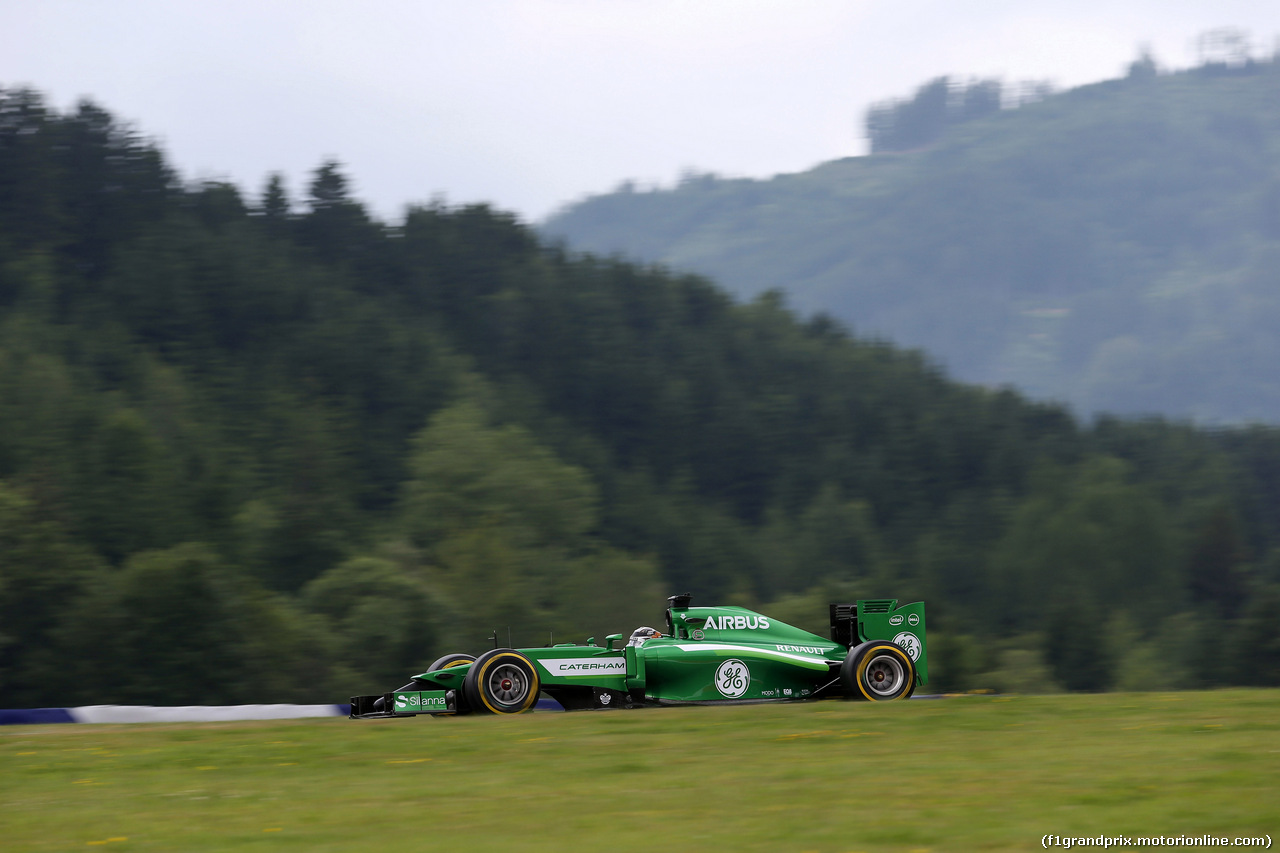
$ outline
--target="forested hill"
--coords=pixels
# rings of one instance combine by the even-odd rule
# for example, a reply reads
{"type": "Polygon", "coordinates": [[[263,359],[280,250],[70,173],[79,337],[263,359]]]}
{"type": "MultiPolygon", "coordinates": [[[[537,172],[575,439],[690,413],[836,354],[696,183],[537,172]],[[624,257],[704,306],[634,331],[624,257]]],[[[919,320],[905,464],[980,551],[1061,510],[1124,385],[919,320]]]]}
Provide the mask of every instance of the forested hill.
{"type": "Polygon", "coordinates": [[[1279,682],[1280,435],[1268,428],[1209,433],[1170,423],[1106,420],[1084,430],[1063,409],[948,381],[918,353],[853,338],[830,320],[800,321],[771,296],[742,305],[700,278],[564,252],[509,216],[484,207],[414,206],[395,224],[371,219],[335,163],[321,164],[302,200],[271,177],[251,199],[226,183],[185,183],[155,146],[89,102],[60,115],[32,91],[0,91],[0,708],[28,704],[324,701],[391,688],[444,652],[482,650],[494,628],[519,645],[626,630],[659,620],[665,595],[691,590],[703,602],[759,604],[777,618],[822,630],[827,600],[880,596],[928,600],[936,687],[1079,688],[1279,682]]]}
{"type": "Polygon", "coordinates": [[[1280,422],[1280,130],[1280,66],[1276,62],[1210,63],[1188,71],[1160,75],[1149,60],[1135,62],[1128,77],[1055,94],[1003,111],[996,81],[964,85],[935,80],[902,102],[876,105],[867,115],[874,153],[767,180],[732,180],[692,174],[671,190],[639,191],[633,185],[571,206],[549,219],[541,230],[583,251],[611,253],[705,274],[741,296],[779,288],[802,313],[825,311],[857,331],[925,350],[957,378],[994,385],[1010,383],[1036,398],[1068,401],[1077,412],[1159,413],[1206,423],[1280,422]]]}

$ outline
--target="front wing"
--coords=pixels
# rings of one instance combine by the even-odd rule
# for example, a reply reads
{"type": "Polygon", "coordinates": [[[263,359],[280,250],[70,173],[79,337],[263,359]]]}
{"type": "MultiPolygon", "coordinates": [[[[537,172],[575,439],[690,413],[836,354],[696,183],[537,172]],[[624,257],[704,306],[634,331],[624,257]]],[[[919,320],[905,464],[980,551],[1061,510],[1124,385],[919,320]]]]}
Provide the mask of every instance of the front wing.
{"type": "Polygon", "coordinates": [[[396,691],[379,695],[351,697],[351,709],[349,715],[351,719],[363,719],[408,716],[415,716],[421,714],[457,714],[456,693],[452,690],[431,690],[429,691],[396,691]]]}

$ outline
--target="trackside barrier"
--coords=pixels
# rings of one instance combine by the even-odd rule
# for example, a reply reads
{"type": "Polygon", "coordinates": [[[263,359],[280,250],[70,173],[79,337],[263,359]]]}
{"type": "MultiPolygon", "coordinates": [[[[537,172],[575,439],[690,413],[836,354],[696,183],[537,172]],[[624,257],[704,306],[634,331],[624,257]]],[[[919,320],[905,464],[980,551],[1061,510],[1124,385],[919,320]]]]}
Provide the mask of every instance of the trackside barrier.
{"type": "Polygon", "coordinates": [[[68,708],[0,709],[0,724],[101,723],[189,722],[211,722],[345,716],[349,715],[349,705],[341,704],[301,705],[283,704],[212,706],[140,706],[102,705],[68,708]]]}
{"type": "MultiPolygon", "coordinates": [[[[306,718],[339,716],[346,717],[350,712],[350,704],[295,705],[291,704],[263,704],[228,706],[143,706],[101,705],[64,708],[0,709],[0,725],[26,725],[68,723],[92,723],[103,724],[163,722],[212,722],[306,718]]],[[[540,711],[563,711],[560,704],[549,698],[542,698],[535,707],[540,711]]]]}
{"type": "Polygon", "coordinates": [[[11,724],[39,724],[72,723],[76,720],[71,716],[70,709],[64,708],[37,708],[33,709],[0,709],[0,725],[11,724]]]}

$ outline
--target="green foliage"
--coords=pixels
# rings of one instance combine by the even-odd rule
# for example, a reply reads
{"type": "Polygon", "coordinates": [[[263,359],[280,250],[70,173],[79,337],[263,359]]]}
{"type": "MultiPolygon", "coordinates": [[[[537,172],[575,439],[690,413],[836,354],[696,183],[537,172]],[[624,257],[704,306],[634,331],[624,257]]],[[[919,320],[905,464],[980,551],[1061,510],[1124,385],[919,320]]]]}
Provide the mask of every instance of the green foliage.
{"type": "Polygon", "coordinates": [[[967,84],[953,84],[948,77],[940,77],[920,87],[910,101],[891,100],[873,105],[866,113],[865,128],[872,152],[904,151],[930,144],[943,135],[949,126],[985,117],[999,112],[1002,106],[1002,83],[998,80],[977,81],[967,84]]]}
{"type": "Polygon", "coordinates": [[[999,649],[995,654],[994,667],[973,677],[972,682],[978,690],[986,692],[1027,694],[1046,694],[1060,691],[1061,687],[1050,668],[1046,663],[1044,652],[1039,648],[1017,644],[1011,647],[999,649]]]}
{"type": "Polygon", "coordinates": [[[269,176],[263,192],[259,212],[269,224],[272,229],[279,233],[288,219],[290,212],[290,202],[284,184],[284,178],[278,173],[274,173],[269,176]]]}
{"type": "Polygon", "coordinates": [[[1045,659],[1056,682],[1071,691],[1104,692],[1115,684],[1115,671],[1118,655],[1105,634],[1106,625],[1099,625],[1098,612],[1088,608],[1080,598],[1073,598],[1056,602],[1047,617],[1044,643],[1045,659]]]}
{"type": "Polygon", "coordinates": [[[1169,630],[1185,630],[1178,625],[1175,617],[1168,621],[1173,622],[1160,632],[1142,631],[1138,623],[1125,612],[1119,610],[1105,626],[1104,639],[1109,648],[1115,671],[1113,687],[1118,690],[1133,692],[1146,692],[1177,689],[1188,683],[1185,652],[1169,630]]]}
{"type": "Polygon", "coordinates": [[[171,492],[161,480],[172,467],[172,462],[163,458],[163,448],[150,430],[150,425],[134,410],[122,409],[108,415],[97,431],[85,455],[84,483],[73,498],[79,506],[84,531],[107,559],[116,562],[135,552],[155,547],[170,526],[166,504],[171,492]]]}
{"type": "MultiPolygon", "coordinates": [[[[929,692],[942,693],[962,692],[974,688],[981,659],[977,645],[972,636],[934,631],[928,631],[928,652],[930,672],[929,692]]],[[[1002,686],[1014,693],[1013,677],[1008,674],[1001,676],[1002,686]]],[[[1018,668],[1014,661],[1005,660],[1006,670],[1011,671],[1018,668]]],[[[1036,685],[1032,692],[1043,692],[1049,685],[1036,685]]],[[[1019,686],[1026,687],[1025,683],[1019,686]]]]}
{"type": "Polygon", "coordinates": [[[415,437],[403,504],[404,522],[413,542],[433,554],[445,548],[441,542],[457,532],[475,528],[496,533],[519,547],[541,548],[574,543],[586,536],[596,523],[596,492],[585,471],[562,463],[524,429],[516,425],[492,426],[480,406],[464,401],[436,414],[426,429],[415,437]]]}
{"type": "Polygon", "coordinates": [[[1231,640],[1229,648],[1236,683],[1264,686],[1280,685],[1280,586],[1269,584],[1254,589],[1231,640]]]}
{"type": "Polygon", "coordinates": [[[1177,590],[1178,577],[1172,570],[1173,558],[1172,533],[1163,506],[1145,488],[1128,483],[1126,464],[1112,458],[1097,458],[1086,461],[1074,473],[1048,468],[1037,471],[1032,492],[1013,515],[1003,540],[998,545],[992,559],[992,587],[997,590],[1007,626],[1028,630],[1028,614],[1043,614],[1045,602],[1071,600],[1071,611],[1087,611],[1095,629],[1117,605],[1133,609],[1146,617],[1163,614],[1182,602],[1177,590]],[[1035,574],[1025,571],[1027,564],[1039,567],[1035,574]]]}
{"type": "Polygon", "coordinates": [[[264,702],[281,696],[312,697],[328,686],[319,634],[290,611],[291,605],[267,595],[256,583],[222,564],[206,547],[185,543],[170,550],[141,552],[131,557],[117,574],[100,574],[66,611],[55,640],[62,700],[66,703],[100,704],[106,697],[122,703],[205,704],[264,702]]]}
{"type": "Polygon", "coordinates": [[[401,509],[402,527],[428,563],[427,575],[458,608],[454,631],[469,649],[489,630],[518,629],[525,643],[537,642],[545,632],[582,633],[598,628],[597,635],[630,630],[654,610],[649,603],[662,598],[656,570],[648,560],[607,547],[596,537],[598,496],[586,471],[563,462],[520,426],[494,424],[479,403],[466,399],[436,414],[413,442],[413,454],[401,509]]]}
{"type": "Polygon", "coordinates": [[[1280,320],[1275,271],[1280,267],[1280,170],[1274,153],[1280,145],[1280,116],[1273,107],[1280,84],[1280,62],[1216,64],[1169,75],[1141,63],[1130,76],[1052,95],[1031,87],[1008,87],[1002,99],[1023,105],[1002,110],[995,80],[966,84],[939,77],[907,100],[873,105],[866,120],[873,155],[832,161],[803,172],[761,180],[705,178],[662,190],[614,192],[570,205],[544,223],[543,232],[580,250],[628,257],[708,275],[744,298],[781,287],[803,312],[823,312],[856,329],[926,350],[958,378],[994,385],[1013,384],[1036,397],[1068,401],[1079,413],[1166,414],[1214,424],[1280,419],[1280,357],[1272,331],[1280,320]]]}
{"type": "Polygon", "coordinates": [[[438,622],[441,606],[423,579],[403,570],[394,562],[376,557],[355,557],[340,564],[309,583],[302,592],[301,598],[308,610],[326,617],[332,633],[335,663],[346,668],[353,676],[352,691],[382,692],[403,682],[407,675],[422,670],[442,649],[442,627],[438,622]]]}
{"type": "Polygon", "coordinates": [[[643,624],[662,629],[660,612],[652,603],[663,599],[669,594],[652,559],[631,555],[616,549],[605,548],[567,563],[562,569],[565,575],[557,585],[556,617],[553,624],[555,642],[583,642],[593,635],[601,645],[608,634],[619,633],[626,635],[643,624]]]}
{"type": "Polygon", "coordinates": [[[102,570],[97,560],[35,502],[10,485],[0,481],[0,695],[7,706],[38,701],[51,680],[46,667],[57,662],[47,651],[65,609],[102,570]]]}
{"type": "Polygon", "coordinates": [[[1230,619],[1237,615],[1246,597],[1246,580],[1243,569],[1244,548],[1239,538],[1235,522],[1224,507],[1216,507],[1192,541],[1188,562],[1188,576],[1189,590],[1192,600],[1209,605],[1218,616],[1230,619]]]}
{"type": "Polygon", "coordinates": [[[804,591],[781,596],[770,602],[768,612],[771,617],[790,625],[823,636],[828,636],[830,632],[828,606],[830,599],[829,590],[823,587],[815,587],[804,591]]]}
{"type": "Polygon", "coordinates": [[[885,554],[872,518],[870,505],[864,501],[841,501],[833,489],[825,487],[797,521],[798,542],[794,550],[797,578],[786,585],[796,589],[823,579],[883,578],[891,573],[884,570],[885,554]]]}
{"type": "MultiPolygon", "coordinates": [[[[662,598],[674,592],[750,606],[824,634],[827,603],[866,597],[926,598],[938,637],[939,684],[949,689],[1137,688],[1273,681],[1271,616],[1280,550],[1280,431],[1264,426],[1207,432],[1182,424],[1102,418],[1084,428],[1062,407],[948,381],[922,353],[855,337],[829,316],[800,321],[775,290],[740,304],[708,280],[549,247],[513,217],[484,207],[411,207],[395,225],[371,219],[336,162],[321,164],[298,211],[276,176],[252,205],[227,183],[178,186],[157,150],[89,104],[60,116],[31,92],[0,92],[0,704],[328,700],[393,687],[444,652],[484,650],[493,631],[503,643],[538,644],[660,625],[662,598]]],[[[988,307],[1000,304],[1009,248],[973,234],[972,251],[993,254],[988,307]]],[[[713,207],[743,187],[701,176],[685,188],[713,207]]],[[[995,329],[975,320],[965,336],[986,342],[995,329]]],[[[975,134],[998,115],[953,130],[975,134]]],[[[1024,110],[1057,113],[1053,100],[1024,110]]],[[[849,240],[827,228],[831,248],[849,240]]],[[[929,228],[964,228],[950,217],[929,228]]]]}

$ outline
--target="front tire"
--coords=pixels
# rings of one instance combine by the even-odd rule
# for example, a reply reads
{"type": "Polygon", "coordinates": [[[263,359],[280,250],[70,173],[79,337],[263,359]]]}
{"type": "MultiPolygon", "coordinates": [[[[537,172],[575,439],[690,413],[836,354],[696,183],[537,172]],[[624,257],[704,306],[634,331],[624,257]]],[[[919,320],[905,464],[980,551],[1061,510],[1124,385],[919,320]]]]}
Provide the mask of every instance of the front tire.
{"type": "MultiPolygon", "coordinates": [[[[477,658],[473,655],[462,653],[455,653],[440,657],[428,667],[427,672],[432,672],[445,669],[449,669],[459,666],[473,663],[477,658]]],[[[455,691],[455,704],[456,710],[455,715],[461,716],[471,712],[471,708],[465,696],[464,689],[460,688],[455,691]]]]}
{"type": "MultiPolygon", "coordinates": [[[[456,653],[443,656],[435,661],[427,668],[426,672],[432,672],[470,663],[475,660],[475,656],[461,653],[456,653]]],[[[420,690],[428,687],[432,689],[437,689],[416,679],[401,687],[396,692],[420,690]]],[[[385,704],[385,698],[380,698],[372,705],[375,711],[383,711],[385,704]]],[[[468,710],[460,699],[454,699],[458,709],[456,713],[465,714],[468,710]]]]}
{"type": "Polygon", "coordinates": [[[894,643],[882,640],[863,643],[850,651],[841,667],[840,680],[846,696],[867,701],[889,701],[908,698],[913,694],[917,681],[914,663],[906,651],[894,643]]]}
{"type": "Polygon", "coordinates": [[[476,660],[475,656],[461,653],[456,653],[443,656],[432,663],[426,671],[431,672],[471,663],[476,660]]]}
{"type": "Polygon", "coordinates": [[[464,680],[463,691],[468,703],[474,710],[498,714],[511,714],[522,713],[531,709],[536,705],[540,689],[540,680],[532,661],[513,649],[495,649],[481,655],[472,665],[464,680]]]}

